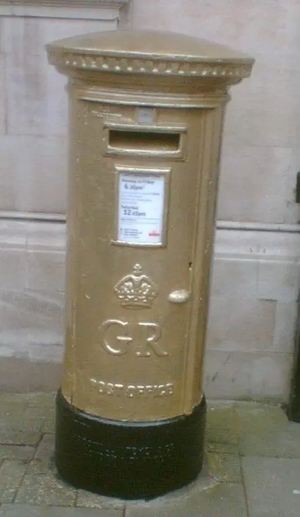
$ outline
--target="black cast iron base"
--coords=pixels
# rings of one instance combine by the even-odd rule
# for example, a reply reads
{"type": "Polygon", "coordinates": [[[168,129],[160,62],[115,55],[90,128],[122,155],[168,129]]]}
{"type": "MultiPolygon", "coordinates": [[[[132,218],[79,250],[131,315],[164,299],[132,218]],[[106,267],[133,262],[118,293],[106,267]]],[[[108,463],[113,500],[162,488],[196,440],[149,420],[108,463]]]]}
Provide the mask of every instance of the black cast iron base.
{"type": "Polygon", "coordinates": [[[202,468],[206,412],[205,398],[191,415],[148,423],[122,422],[96,417],[78,410],[67,402],[59,390],[57,397],[56,426],[56,465],[61,476],[75,487],[84,489],[103,495],[127,499],[150,499],[179,488],[194,480],[202,468]]]}

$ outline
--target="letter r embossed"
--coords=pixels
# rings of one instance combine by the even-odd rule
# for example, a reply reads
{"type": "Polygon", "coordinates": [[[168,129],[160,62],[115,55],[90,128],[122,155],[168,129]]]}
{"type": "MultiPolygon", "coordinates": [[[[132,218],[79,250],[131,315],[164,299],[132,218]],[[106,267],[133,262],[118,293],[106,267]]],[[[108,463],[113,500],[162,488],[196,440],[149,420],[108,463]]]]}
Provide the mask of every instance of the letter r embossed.
{"type": "Polygon", "coordinates": [[[162,334],[161,327],[155,323],[147,323],[141,322],[137,325],[145,329],[145,337],[143,334],[141,340],[143,344],[139,346],[139,350],[136,353],[137,356],[142,357],[147,357],[151,356],[151,352],[150,352],[149,348],[159,357],[164,357],[169,355],[168,352],[164,351],[160,346],[158,342],[160,339],[162,334]]]}

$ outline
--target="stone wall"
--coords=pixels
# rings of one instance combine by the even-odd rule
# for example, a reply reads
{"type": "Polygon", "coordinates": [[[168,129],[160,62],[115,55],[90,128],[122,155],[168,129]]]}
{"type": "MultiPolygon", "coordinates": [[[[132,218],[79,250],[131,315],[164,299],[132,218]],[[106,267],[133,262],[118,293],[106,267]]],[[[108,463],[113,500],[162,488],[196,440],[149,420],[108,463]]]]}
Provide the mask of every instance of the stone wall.
{"type": "MultiPolygon", "coordinates": [[[[300,88],[299,42],[300,8],[296,0],[284,3],[277,0],[232,0],[228,2],[213,0],[132,0],[129,7],[119,8],[123,2],[100,2],[85,0],[86,7],[69,7],[70,0],[47,1],[42,2],[0,1],[0,64],[3,71],[0,76],[0,319],[2,331],[0,337],[0,355],[6,372],[12,360],[18,358],[25,364],[40,362],[42,372],[46,361],[59,365],[62,356],[65,246],[66,154],[67,105],[63,79],[48,65],[44,48],[45,43],[66,36],[91,31],[116,29],[118,25],[178,31],[217,41],[247,52],[257,58],[252,77],[232,89],[232,100],[228,107],[223,146],[216,244],[206,367],[206,387],[209,397],[225,398],[272,397],[283,401],[288,398],[299,285],[299,209],[294,200],[295,178],[300,166],[298,138],[300,133],[300,106],[297,95],[300,88]]],[[[26,386],[43,388],[52,382],[32,379],[26,386]]],[[[6,387],[18,387],[18,379],[6,375],[6,387]]]]}

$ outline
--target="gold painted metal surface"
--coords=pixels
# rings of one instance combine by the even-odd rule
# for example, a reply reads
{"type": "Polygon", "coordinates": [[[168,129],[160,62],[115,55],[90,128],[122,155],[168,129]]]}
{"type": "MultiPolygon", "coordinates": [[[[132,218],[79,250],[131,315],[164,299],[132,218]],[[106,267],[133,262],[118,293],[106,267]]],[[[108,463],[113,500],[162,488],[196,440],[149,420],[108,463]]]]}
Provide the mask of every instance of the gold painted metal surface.
{"type": "Polygon", "coordinates": [[[185,303],[189,300],[190,296],[190,292],[186,290],[182,289],[182,290],[173,291],[173,292],[169,294],[168,298],[169,302],[177,304],[185,303]]]}
{"type": "Polygon", "coordinates": [[[48,46],[49,60],[62,72],[69,76],[70,121],[70,175],[68,225],[67,308],[67,328],[62,391],[65,397],[78,408],[89,413],[116,420],[151,421],[191,413],[202,397],[203,362],[208,305],[210,269],[213,246],[215,211],[224,110],[228,95],[227,88],[250,74],[253,61],[239,53],[186,36],[136,31],[125,33],[109,33],[72,38],[48,46]]]}
{"type": "Polygon", "coordinates": [[[56,66],[71,69],[91,70],[118,73],[131,73],[162,75],[215,77],[228,78],[241,78],[250,76],[253,60],[245,54],[220,45],[181,34],[155,31],[119,31],[115,33],[110,32],[89,34],[83,36],[67,38],[48,46],[50,62],[56,66]]]}

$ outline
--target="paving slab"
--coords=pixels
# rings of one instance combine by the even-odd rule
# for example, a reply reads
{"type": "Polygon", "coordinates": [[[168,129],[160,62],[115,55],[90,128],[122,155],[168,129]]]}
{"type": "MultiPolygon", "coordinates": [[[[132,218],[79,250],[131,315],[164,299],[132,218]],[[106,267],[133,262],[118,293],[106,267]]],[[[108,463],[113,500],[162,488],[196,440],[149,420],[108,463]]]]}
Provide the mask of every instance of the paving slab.
{"type": "Polygon", "coordinates": [[[15,405],[20,405],[20,404],[33,407],[40,405],[44,407],[52,405],[55,403],[55,398],[56,394],[52,392],[33,392],[21,393],[1,392],[0,395],[1,406],[6,403],[10,406],[15,405]]]}
{"type": "Polygon", "coordinates": [[[52,435],[55,431],[55,418],[54,416],[50,419],[48,418],[43,421],[41,429],[43,433],[52,433],[52,435]]]}
{"type": "Polygon", "coordinates": [[[0,444],[11,445],[26,445],[33,446],[37,444],[41,436],[41,429],[43,421],[42,417],[37,418],[28,414],[26,416],[26,410],[29,409],[29,401],[28,396],[8,394],[0,394],[0,417],[1,421],[0,434],[0,444]]]}
{"type": "MultiPolygon", "coordinates": [[[[41,431],[44,420],[40,415],[38,418],[33,416],[25,415],[26,409],[26,404],[13,404],[9,405],[4,409],[2,408],[0,416],[1,421],[0,434],[0,444],[11,445],[24,445],[35,446],[40,440],[43,431],[41,431]]],[[[0,397],[0,405],[2,402],[3,397],[0,397]]]]}
{"type": "Polygon", "coordinates": [[[83,508],[94,508],[105,509],[124,510],[126,505],[125,501],[118,499],[100,496],[83,490],[78,490],[77,495],[76,503],[76,507],[83,508]]]}
{"type": "Polygon", "coordinates": [[[55,444],[55,438],[53,434],[44,434],[39,444],[38,445],[35,456],[35,459],[37,459],[44,462],[49,462],[49,460],[53,457],[55,444]]]}
{"type": "Polygon", "coordinates": [[[148,503],[131,503],[127,504],[125,517],[223,517],[247,517],[246,506],[242,486],[238,484],[229,484],[224,483],[213,485],[205,490],[198,490],[196,485],[191,490],[186,490],[179,495],[174,495],[170,498],[160,498],[148,503]]]}
{"type": "Polygon", "coordinates": [[[74,506],[76,498],[76,491],[74,488],[67,484],[57,477],[55,472],[50,470],[46,473],[39,474],[33,473],[29,473],[25,475],[16,496],[15,502],[18,503],[37,505],[70,506],[74,506]]]}
{"type": "Polygon", "coordinates": [[[15,429],[8,427],[2,426],[0,429],[0,444],[5,445],[33,446],[37,445],[41,439],[42,434],[40,431],[24,430],[20,430],[16,431],[15,429]]]}
{"type": "Polygon", "coordinates": [[[271,408],[267,409],[262,408],[258,411],[244,411],[244,415],[240,415],[241,419],[241,433],[239,449],[241,454],[245,456],[279,457],[292,458],[300,458],[300,425],[288,421],[282,410],[271,411],[271,408]]]}
{"type": "Polygon", "coordinates": [[[7,427],[15,428],[17,430],[26,428],[27,429],[39,429],[46,418],[45,409],[44,412],[44,416],[39,410],[39,413],[34,413],[37,411],[35,407],[31,409],[29,408],[22,411],[18,409],[11,409],[10,412],[6,412],[4,416],[6,428],[7,427]]]}
{"type": "Polygon", "coordinates": [[[26,470],[26,463],[15,460],[6,460],[1,464],[0,471],[0,503],[11,503],[14,501],[16,494],[26,470]]]}
{"type": "Polygon", "coordinates": [[[209,477],[218,482],[237,483],[241,483],[242,479],[240,459],[238,455],[230,454],[222,454],[214,452],[207,453],[208,469],[208,473],[209,477]]]}
{"type": "Polygon", "coordinates": [[[212,443],[231,445],[238,445],[240,436],[239,428],[231,429],[225,428],[206,428],[206,438],[207,442],[212,443]]]}
{"type": "Polygon", "coordinates": [[[247,457],[242,459],[242,464],[248,498],[250,517],[299,517],[300,513],[300,459],[275,458],[247,457]]]}
{"type": "Polygon", "coordinates": [[[28,461],[32,459],[34,455],[36,450],[34,447],[30,446],[7,445],[6,445],[0,445],[0,461],[3,460],[9,459],[10,460],[15,460],[28,461]]]}
{"type": "Polygon", "coordinates": [[[31,407],[51,408],[55,408],[55,403],[56,393],[50,392],[44,392],[40,393],[36,392],[37,393],[31,393],[25,394],[26,397],[28,402],[28,406],[31,407]]]}
{"type": "Polygon", "coordinates": [[[86,509],[78,508],[53,507],[41,506],[41,507],[19,504],[17,505],[3,505],[0,509],[0,516],[3,517],[123,517],[123,511],[113,510],[105,510],[85,508],[86,509]]]}
{"type": "Polygon", "coordinates": [[[54,456],[55,438],[53,434],[44,434],[35,451],[34,458],[30,462],[27,469],[27,474],[47,474],[51,472],[55,476],[55,460],[54,456]]]}
{"type": "Polygon", "coordinates": [[[28,407],[31,400],[36,398],[31,395],[35,394],[26,394],[6,393],[0,392],[0,414],[10,414],[10,412],[18,411],[22,413],[19,414],[23,414],[24,410],[28,407]]]}
{"type": "Polygon", "coordinates": [[[53,419],[55,415],[55,405],[53,404],[49,406],[50,407],[40,405],[36,406],[28,406],[25,411],[24,413],[24,417],[30,419],[39,419],[43,420],[48,419],[53,419]]]}
{"type": "Polygon", "coordinates": [[[233,405],[234,410],[237,414],[240,422],[253,425],[255,427],[262,427],[267,420],[271,425],[280,423],[285,424],[289,422],[286,415],[280,404],[276,404],[270,405],[252,401],[246,402],[236,401],[233,405]]]}
{"type": "Polygon", "coordinates": [[[206,437],[207,449],[213,451],[218,451],[222,453],[231,453],[236,454],[238,451],[240,432],[239,417],[233,405],[229,403],[224,403],[220,404],[208,404],[207,416],[206,437]]]}
{"type": "Polygon", "coordinates": [[[8,428],[11,431],[38,431],[43,427],[46,420],[54,422],[55,412],[55,401],[52,394],[22,394],[0,393],[0,416],[1,420],[4,424],[4,430],[8,428]]]}
{"type": "Polygon", "coordinates": [[[234,429],[238,426],[239,418],[233,402],[219,402],[221,403],[208,402],[207,413],[207,429],[234,429]]]}
{"type": "Polygon", "coordinates": [[[225,453],[228,454],[238,454],[239,450],[240,428],[239,421],[239,417],[234,407],[234,403],[228,402],[224,402],[220,403],[209,403],[207,413],[206,440],[206,451],[225,453]]]}
{"type": "Polygon", "coordinates": [[[206,443],[205,447],[208,452],[214,452],[222,454],[230,454],[237,455],[239,452],[239,444],[231,444],[215,442],[210,442],[206,441],[206,443]]]}

